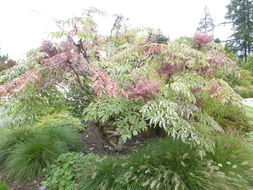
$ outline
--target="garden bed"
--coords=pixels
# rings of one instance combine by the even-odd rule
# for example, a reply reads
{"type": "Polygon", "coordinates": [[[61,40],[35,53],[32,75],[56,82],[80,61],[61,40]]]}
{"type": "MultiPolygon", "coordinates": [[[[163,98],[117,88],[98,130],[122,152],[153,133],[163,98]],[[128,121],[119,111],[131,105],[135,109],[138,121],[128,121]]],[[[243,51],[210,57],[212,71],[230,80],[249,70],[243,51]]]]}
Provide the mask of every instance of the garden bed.
{"type": "MultiPolygon", "coordinates": [[[[106,154],[115,153],[108,145],[99,135],[97,129],[94,127],[88,127],[82,134],[82,152],[85,154],[91,153],[103,155],[106,154]]],[[[144,138],[140,136],[133,137],[130,141],[126,142],[125,146],[131,148],[142,146],[144,146],[145,142],[149,139],[148,138],[144,138]]]]}
{"type": "Polygon", "coordinates": [[[19,183],[15,181],[10,178],[9,178],[7,174],[1,171],[0,174],[0,181],[2,181],[8,185],[11,189],[9,190],[38,190],[40,185],[40,182],[38,181],[27,182],[23,183],[19,183]]]}
{"type": "MultiPolygon", "coordinates": [[[[101,155],[114,154],[119,154],[126,153],[126,151],[120,152],[116,152],[111,149],[106,143],[103,139],[101,139],[96,128],[94,127],[89,127],[81,133],[82,152],[85,154],[92,153],[101,155]]],[[[0,174],[0,180],[7,184],[8,184],[11,189],[12,190],[35,190],[39,189],[40,184],[40,180],[36,181],[27,182],[23,183],[19,183],[9,178],[6,173],[5,173],[1,171],[0,174]]],[[[138,136],[136,136],[126,143],[126,147],[137,147],[144,146],[145,142],[150,138],[145,138],[138,136]]]]}

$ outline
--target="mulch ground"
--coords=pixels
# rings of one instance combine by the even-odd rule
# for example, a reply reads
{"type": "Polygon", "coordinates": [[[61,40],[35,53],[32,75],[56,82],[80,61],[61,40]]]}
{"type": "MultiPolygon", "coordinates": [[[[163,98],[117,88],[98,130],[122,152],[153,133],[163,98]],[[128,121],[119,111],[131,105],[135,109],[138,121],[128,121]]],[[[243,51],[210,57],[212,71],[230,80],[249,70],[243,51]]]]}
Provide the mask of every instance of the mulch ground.
{"type": "MultiPolygon", "coordinates": [[[[82,143],[83,147],[82,152],[85,154],[92,153],[102,155],[110,154],[114,154],[118,152],[114,152],[111,148],[104,140],[100,138],[96,127],[91,127],[87,128],[82,134],[82,143]]],[[[133,148],[143,146],[147,140],[147,138],[145,138],[138,136],[136,136],[132,138],[131,141],[127,141],[124,146],[128,148],[133,148]]],[[[126,153],[126,151],[122,151],[124,152],[117,153],[119,154],[126,153]]]]}
{"type": "Polygon", "coordinates": [[[40,183],[39,181],[35,181],[23,183],[19,183],[14,181],[9,177],[8,176],[5,172],[1,171],[0,172],[0,181],[1,181],[7,184],[11,189],[12,190],[39,190],[40,183]]]}
{"type": "MultiPolygon", "coordinates": [[[[85,154],[92,153],[101,155],[116,154],[123,154],[127,152],[128,151],[120,152],[115,152],[108,146],[104,140],[100,138],[97,129],[94,127],[89,127],[81,134],[82,152],[85,154]]],[[[0,181],[2,181],[8,185],[11,189],[12,190],[39,190],[40,185],[40,181],[36,181],[28,182],[24,183],[24,184],[16,182],[10,179],[3,170],[0,169],[0,181]]],[[[148,139],[149,138],[145,138],[138,136],[131,138],[131,141],[126,142],[125,146],[130,148],[138,147],[142,147],[148,139]]]]}

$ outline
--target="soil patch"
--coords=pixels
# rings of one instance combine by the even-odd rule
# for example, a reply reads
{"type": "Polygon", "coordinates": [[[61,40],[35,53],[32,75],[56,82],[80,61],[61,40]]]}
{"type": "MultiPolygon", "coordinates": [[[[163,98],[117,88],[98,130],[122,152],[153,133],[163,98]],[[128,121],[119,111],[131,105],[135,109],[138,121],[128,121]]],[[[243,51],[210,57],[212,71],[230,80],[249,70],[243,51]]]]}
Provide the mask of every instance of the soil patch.
{"type": "Polygon", "coordinates": [[[17,182],[13,180],[4,172],[2,171],[4,170],[0,169],[1,170],[0,175],[0,181],[4,182],[6,184],[10,187],[11,190],[39,190],[40,185],[40,181],[35,181],[27,182],[23,183],[17,182]]]}
{"type": "MultiPolygon", "coordinates": [[[[120,152],[116,152],[112,150],[110,146],[102,139],[100,137],[96,127],[92,126],[88,128],[81,134],[82,136],[82,152],[85,154],[92,153],[101,155],[114,154],[120,154],[125,153],[128,151],[120,152]]],[[[145,138],[140,136],[135,136],[130,140],[125,143],[125,146],[128,148],[142,147],[149,138],[145,138]]]]}

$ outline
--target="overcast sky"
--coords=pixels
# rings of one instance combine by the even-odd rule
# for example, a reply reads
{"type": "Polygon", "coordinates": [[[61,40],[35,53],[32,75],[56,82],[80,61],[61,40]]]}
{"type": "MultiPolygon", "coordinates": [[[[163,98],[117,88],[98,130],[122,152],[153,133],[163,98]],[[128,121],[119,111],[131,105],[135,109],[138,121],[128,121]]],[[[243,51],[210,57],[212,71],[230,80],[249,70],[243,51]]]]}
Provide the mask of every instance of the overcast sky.
{"type": "MultiPolygon", "coordinates": [[[[11,58],[18,59],[25,55],[25,52],[32,48],[39,46],[42,40],[47,38],[48,32],[56,30],[54,23],[54,19],[62,19],[80,15],[82,9],[93,7],[106,11],[108,17],[103,19],[100,25],[100,30],[104,32],[110,30],[112,22],[109,17],[114,14],[121,14],[129,19],[128,23],[134,26],[144,26],[161,29],[163,33],[173,39],[183,36],[192,36],[196,30],[200,19],[203,15],[204,7],[208,7],[215,24],[224,23],[224,16],[226,12],[226,6],[230,0],[1,0],[0,9],[0,47],[4,53],[8,53],[11,58]]],[[[215,37],[225,40],[230,34],[229,27],[220,26],[215,29],[215,37]]]]}

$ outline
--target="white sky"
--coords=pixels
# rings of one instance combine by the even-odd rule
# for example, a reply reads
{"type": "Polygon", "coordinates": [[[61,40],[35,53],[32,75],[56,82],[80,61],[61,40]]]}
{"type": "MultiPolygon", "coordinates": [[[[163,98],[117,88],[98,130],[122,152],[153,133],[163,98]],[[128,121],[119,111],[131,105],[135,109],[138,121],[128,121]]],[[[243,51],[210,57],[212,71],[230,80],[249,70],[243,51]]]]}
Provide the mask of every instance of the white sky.
{"type": "MultiPolygon", "coordinates": [[[[107,12],[108,18],[99,23],[103,31],[110,30],[112,23],[109,16],[116,14],[121,14],[129,19],[128,23],[134,26],[145,26],[157,29],[161,29],[163,33],[173,39],[183,36],[192,36],[197,28],[200,19],[203,13],[205,5],[210,9],[210,12],[215,24],[224,23],[224,16],[226,12],[226,6],[230,0],[0,0],[0,47],[3,53],[8,53],[11,58],[20,59],[29,49],[40,46],[42,40],[47,38],[48,32],[56,30],[53,19],[62,19],[80,15],[82,9],[93,7],[98,8],[107,12]]],[[[220,26],[215,29],[215,37],[219,37],[221,40],[225,40],[230,34],[229,27],[220,26]]]]}

